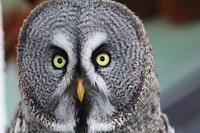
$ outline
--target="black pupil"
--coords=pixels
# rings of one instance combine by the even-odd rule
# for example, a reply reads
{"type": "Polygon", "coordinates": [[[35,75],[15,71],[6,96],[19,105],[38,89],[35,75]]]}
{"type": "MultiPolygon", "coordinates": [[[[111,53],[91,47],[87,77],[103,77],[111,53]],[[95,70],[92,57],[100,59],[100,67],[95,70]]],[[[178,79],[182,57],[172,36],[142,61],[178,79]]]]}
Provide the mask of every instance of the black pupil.
{"type": "Polygon", "coordinates": [[[105,61],[105,57],[103,56],[101,56],[100,59],[100,61],[103,61],[101,62],[105,61]]]}
{"type": "Polygon", "coordinates": [[[56,61],[60,64],[62,63],[62,59],[60,58],[56,61]]]}

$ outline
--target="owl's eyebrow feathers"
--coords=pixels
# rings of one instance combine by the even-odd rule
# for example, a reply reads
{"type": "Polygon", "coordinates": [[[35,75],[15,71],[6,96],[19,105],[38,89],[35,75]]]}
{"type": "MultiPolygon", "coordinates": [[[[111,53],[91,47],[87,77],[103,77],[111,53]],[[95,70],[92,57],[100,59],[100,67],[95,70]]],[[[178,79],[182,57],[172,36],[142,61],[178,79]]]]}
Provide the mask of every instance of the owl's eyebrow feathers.
{"type": "Polygon", "coordinates": [[[73,45],[69,40],[67,35],[63,33],[57,33],[59,34],[54,34],[53,36],[52,43],[56,46],[64,50],[67,54],[72,55],[75,53],[72,53],[73,45]]]}
{"type": "MultiPolygon", "coordinates": [[[[85,62],[85,61],[90,62],[89,60],[91,59],[92,54],[96,49],[97,48],[103,43],[107,40],[107,36],[106,33],[98,32],[91,34],[87,39],[83,47],[83,49],[81,53],[82,60],[85,62]]],[[[90,69],[90,68],[87,67],[89,67],[88,64],[86,64],[84,66],[84,63],[83,63],[84,67],[86,67],[87,70],[87,68],[90,69]]]]}
{"type": "Polygon", "coordinates": [[[58,34],[54,34],[52,40],[53,45],[58,47],[62,49],[67,53],[69,62],[70,62],[69,67],[70,68],[72,68],[75,63],[76,65],[76,56],[73,50],[74,46],[72,42],[70,42],[68,38],[69,38],[66,33],[56,33],[58,34]]]}

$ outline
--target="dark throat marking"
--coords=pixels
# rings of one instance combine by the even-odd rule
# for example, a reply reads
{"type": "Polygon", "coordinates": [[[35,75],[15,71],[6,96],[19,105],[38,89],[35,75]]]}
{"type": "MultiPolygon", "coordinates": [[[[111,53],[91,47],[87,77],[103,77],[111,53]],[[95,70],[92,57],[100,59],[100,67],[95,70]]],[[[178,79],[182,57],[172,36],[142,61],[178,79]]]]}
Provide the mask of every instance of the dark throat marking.
{"type": "Polygon", "coordinates": [[[87,93],[86,91],[84,98],[82,102],[79,101],[77,95],[76,98],[76,105],[75,109],[76,111],[75,115],[76,125],[74,131],[75,129],[75,133],[88,133],[88,128],[87,119],[89,115],[90,109],[90,100],[88,96],[87,97],[87,93]]]}

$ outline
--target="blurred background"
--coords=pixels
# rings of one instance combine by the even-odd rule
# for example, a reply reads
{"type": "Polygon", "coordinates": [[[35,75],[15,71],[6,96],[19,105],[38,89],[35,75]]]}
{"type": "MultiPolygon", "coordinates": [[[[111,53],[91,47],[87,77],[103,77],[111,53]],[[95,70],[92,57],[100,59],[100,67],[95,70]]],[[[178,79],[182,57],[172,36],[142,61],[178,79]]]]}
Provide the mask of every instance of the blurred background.
{"type": "MultiPolygon", "coordinates": [[[[135,14],[141,18],[143,22],[153,48],[153,50],[155,57],[160,84],[162,110],[169,115],[170,122],[175,128],[177,133],[200,133],[200,1],[198,0],[125,0],[117,0],[120,2],[128,6],[135,14]]],[[[16,49],[18,33],[24,19],[35,6],[43,0],[2,0],[3,8],[4,27],[5,35],[5,44],[6,76],[6,96],[8,115],[7,121],[9,125],[19,100],[19,96],[17,84],[18,80],[16,72],[16,49]]]]}

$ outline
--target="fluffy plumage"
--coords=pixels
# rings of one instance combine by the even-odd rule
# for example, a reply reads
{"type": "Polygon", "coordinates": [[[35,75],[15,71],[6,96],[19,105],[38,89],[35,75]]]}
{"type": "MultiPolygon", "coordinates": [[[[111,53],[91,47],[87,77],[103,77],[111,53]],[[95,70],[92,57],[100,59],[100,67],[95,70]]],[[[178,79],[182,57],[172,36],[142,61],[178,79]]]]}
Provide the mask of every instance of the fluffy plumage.
{"type": "MultiPolygon", "coordinates": [[[[142,23],[129,9],[122,5],[113,1],[105,0],[50,0],[38,6],[29,16],[24,23],[20,33],[18,47],[18,64],[19,86],[21,97],[21,103],[11,128],[10,132],[18,133],[22,132],[27,133],[39,132],[37,133],[69,132],[84,133],[107,132],[113,132],[118,133],[122,132],[141,133],[155,133],[159,132],[166,133],[173,133],[167,118],[161,111],[159,100],[159,87],[155,69],[155,65],[150,44],[142,23]],[[78,83],[76,79],[83,78],[83,85],[86,89],[83,101],[80,102],[76,92],[78,83]],[[56,68],[53,60],[56,55],[60,55],[68,62],[61,68],[56,68]],[[109,61],[105,66],[101,66],[96,59],[98,55],[103,53],[109,57],[109,61]]],[[[105,62],[105,56],[100,60],[105,62]]]]}

